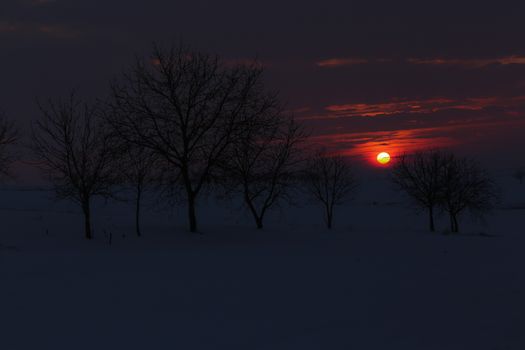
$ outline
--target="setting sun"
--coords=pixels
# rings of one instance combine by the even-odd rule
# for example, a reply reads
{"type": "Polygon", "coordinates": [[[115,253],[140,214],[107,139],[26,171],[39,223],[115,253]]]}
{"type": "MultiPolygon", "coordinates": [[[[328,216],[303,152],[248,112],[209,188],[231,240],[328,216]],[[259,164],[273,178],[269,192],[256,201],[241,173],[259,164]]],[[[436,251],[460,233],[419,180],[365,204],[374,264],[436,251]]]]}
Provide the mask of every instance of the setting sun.
{"type": "Polygon", "coordinates": [[[382,152],[378,154],[376,159],[379,163],[384,165],[390,162],[391,158],[388,152],[382,152]]]}

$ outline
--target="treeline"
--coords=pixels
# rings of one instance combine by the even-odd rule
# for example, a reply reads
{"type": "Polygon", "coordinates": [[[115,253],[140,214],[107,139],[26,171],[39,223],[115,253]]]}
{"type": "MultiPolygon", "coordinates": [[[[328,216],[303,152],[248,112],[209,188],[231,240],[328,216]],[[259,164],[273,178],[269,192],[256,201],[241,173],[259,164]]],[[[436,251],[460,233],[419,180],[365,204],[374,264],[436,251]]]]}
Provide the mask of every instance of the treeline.
{"type": "MultiPolygon", "coordinates": [[[[306,135],[304,129],[284,107],[277,94],[264,87],[262,66],[256,61],[246,64],[227,64],[217,56],[196,51],[187,46],[165,47],[155,46],[150,56],[139,59],[111,84],[111,95],[92,103],[85,102],[74,93],[64,99],[47,101],[39,104],[41,115],[32,128],[32,151],[40,168],[52,185],[58,198],[73,200],[82,210],[85,220],[85,238],[93,238],[91,203],[94,197],[117,198],[119,188],[126,187],[134,191],[136,235],[141,235],[140,224],[141,200],[146,189],[154,187],[162,198],[173,203],[173,198],[186,203],[189,232],[198,232],[197,202],[211,191],[226,199],[241,198],[252,215],[257,228],[262,228],[267,213],[279,205],[290,202],[299,191],[310,190],[311,196],[323,202],[328,227],[332,226],[333,209],[355,187],[352,167],[342,158],[310,157],[305,146],[306,135]]],[[[6,131],[15,130],[11,125],[5,124],[6,131]]],[[[6,144],[16,140],[4,137],[6,144]]]]}
{"type": "MultiPolygon", "coordinates": [[[[32,151],[38,161],[38,165],[52,185],[58,198],[74,200],[82,210],[85,220],[85,238],[93,238],[91,203],[94,197],[116,198],[118,188],[127,187],[134,192],[136,235],[141,236],[140,223],[141,202],[145,189],[154,187],[165,200],[185,201],[189,231],[198,232],[197,202],[212,191],[224,199],[241,198],[251,215],[257,228],[263,228],[266,214],[279,205],[292,203],[298,193],[306,193],[321,206],[327,227],[332,228],[334,208],[352,197],[358,185],[354,171],[346,158],[331,155],[308,146],[306,130],[285,108],[277,93],[268,90],[263,83],[263,67],[256,61],[245,64],[228,64],[218,57],[182,45],[173,47],[154,46],[151,55],[139,59],[111,84],[110,95],[88,104],[72,92],[67,98],[39,103],[41,116],[32,126],[32,151]]],[[[491,208],[495,198],[492,180],[471,161],[436,151],[401,157],[393,168],[392,180],[417,203],[429,211],[430,227],[434,231],[433,216],[435,207],[449,212],[453,233],[458,230],[458,217],[466,208],[481,214],[491,208]]],[[[17,141],[16,127],[0,117],[0,171],[6,174],[12,160],[8,147],[17,141]]]]}
{"type": "Polygon", "coordinates": [[[428,211],[429,231],[435,231],[435,212],[439,210],[448,214],[450,221],[450,231],[454,233],[459,232],[459,217],[463,212],[468,211],[477,216],[482,216],[493,208],[499,197],[497,186],[487,172],[478,165],[474,160],[464,157],[459,157],[452,153],[440,150],[427,150],[401,156],[397,161],[391,174],[394,184],[410,198],[418,206],[428,211]]]}

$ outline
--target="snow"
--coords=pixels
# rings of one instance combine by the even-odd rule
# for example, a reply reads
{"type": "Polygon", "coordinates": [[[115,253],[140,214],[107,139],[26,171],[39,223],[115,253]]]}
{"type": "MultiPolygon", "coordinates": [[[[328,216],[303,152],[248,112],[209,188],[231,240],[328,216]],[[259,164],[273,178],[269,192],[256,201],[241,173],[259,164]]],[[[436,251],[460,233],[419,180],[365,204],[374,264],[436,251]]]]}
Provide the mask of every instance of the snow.
{"type": "MultiPolygon", "coordinates": [[[[87,242],[82,239],[82,218],[78,209],[65,202],[53,203],[43,191],[2,191],[0,214],[4,227],[0,236],[0,303],[0,349],[405,349],[502,349],[525,349],[525,260],[522,221],[525,210],[525,188],[510,182],[500,208],[483,224],[464,217],[462,235],[454,236],[426,233],[426,215],[407,207],[401,198],[386,188],[365,188],[355,201],[339,209],[335,218],[336,229],[331,233],[324,229],[319,208],[310,204],[274,213],[263,232],[255,230],[248,214],[235,204],[223,205],[210,200],[199,207],[202,235],[185,234],[184,208],[169,212],[149,208],[145,213],[142,239],[133,236],[132,207],[121,203],[98,203],[95,210],[95,241],[87,242]],[[112,245],[108,244],[107,233],[112,233],[112,245]]],[[[446,229],[447,220],[443,216],[438,223],[439,231],[446,229]]]]}

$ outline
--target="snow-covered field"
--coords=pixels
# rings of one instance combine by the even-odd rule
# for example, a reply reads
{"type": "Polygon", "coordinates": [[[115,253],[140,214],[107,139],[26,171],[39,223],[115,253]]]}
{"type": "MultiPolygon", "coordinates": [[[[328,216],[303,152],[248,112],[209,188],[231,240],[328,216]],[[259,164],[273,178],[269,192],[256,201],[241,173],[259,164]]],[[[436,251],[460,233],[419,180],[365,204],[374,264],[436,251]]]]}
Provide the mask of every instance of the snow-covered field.
{"type": "MultiPolygon", "coordinates": [[[[3,223],[0,238],[0,349],[292,349],[446,349],[525,349],[525,232],[523,228],[525,187],[516,186],[484,225],[464,219],[460,237],[426,233],[426,216],[406,207],[391,193],[375,199],[371,190],[338,211],[334,232],[324,230],[318,209],[310,205],[276,212],[263,232],[253,229],[250,217],[234,205],[203,204],[199,214],[203,235],[191,235],[184,232],[184,211],[180,209],[171,213],[149,210],[145,215],[142,239],[133,237],[132,209],[125,205],[98,205],[95,214],[95,240],[89,243],[82,238],[82,218],[77,209],[66,203],[52,203],[45,192],[1,191],[0,216],[3,223]],[[111,232],[112,244],[107,241],[111,232]]],[[[446,229],[447,220],[442,217],[437,228],[446,229]]]]}

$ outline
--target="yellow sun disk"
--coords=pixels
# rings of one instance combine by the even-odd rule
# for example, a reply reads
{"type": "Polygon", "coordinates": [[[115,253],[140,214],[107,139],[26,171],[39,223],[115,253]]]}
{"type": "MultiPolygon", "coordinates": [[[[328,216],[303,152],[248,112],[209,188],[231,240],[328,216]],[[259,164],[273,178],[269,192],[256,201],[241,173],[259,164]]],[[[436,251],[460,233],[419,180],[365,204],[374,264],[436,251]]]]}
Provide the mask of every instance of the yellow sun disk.
{"type": "Polygon", "coordinates": [[[390,155],[386,152],[382,152],[377,155],[377,161],[381,164],[385,164],[389,163],[391,159],[390,155]]]}

